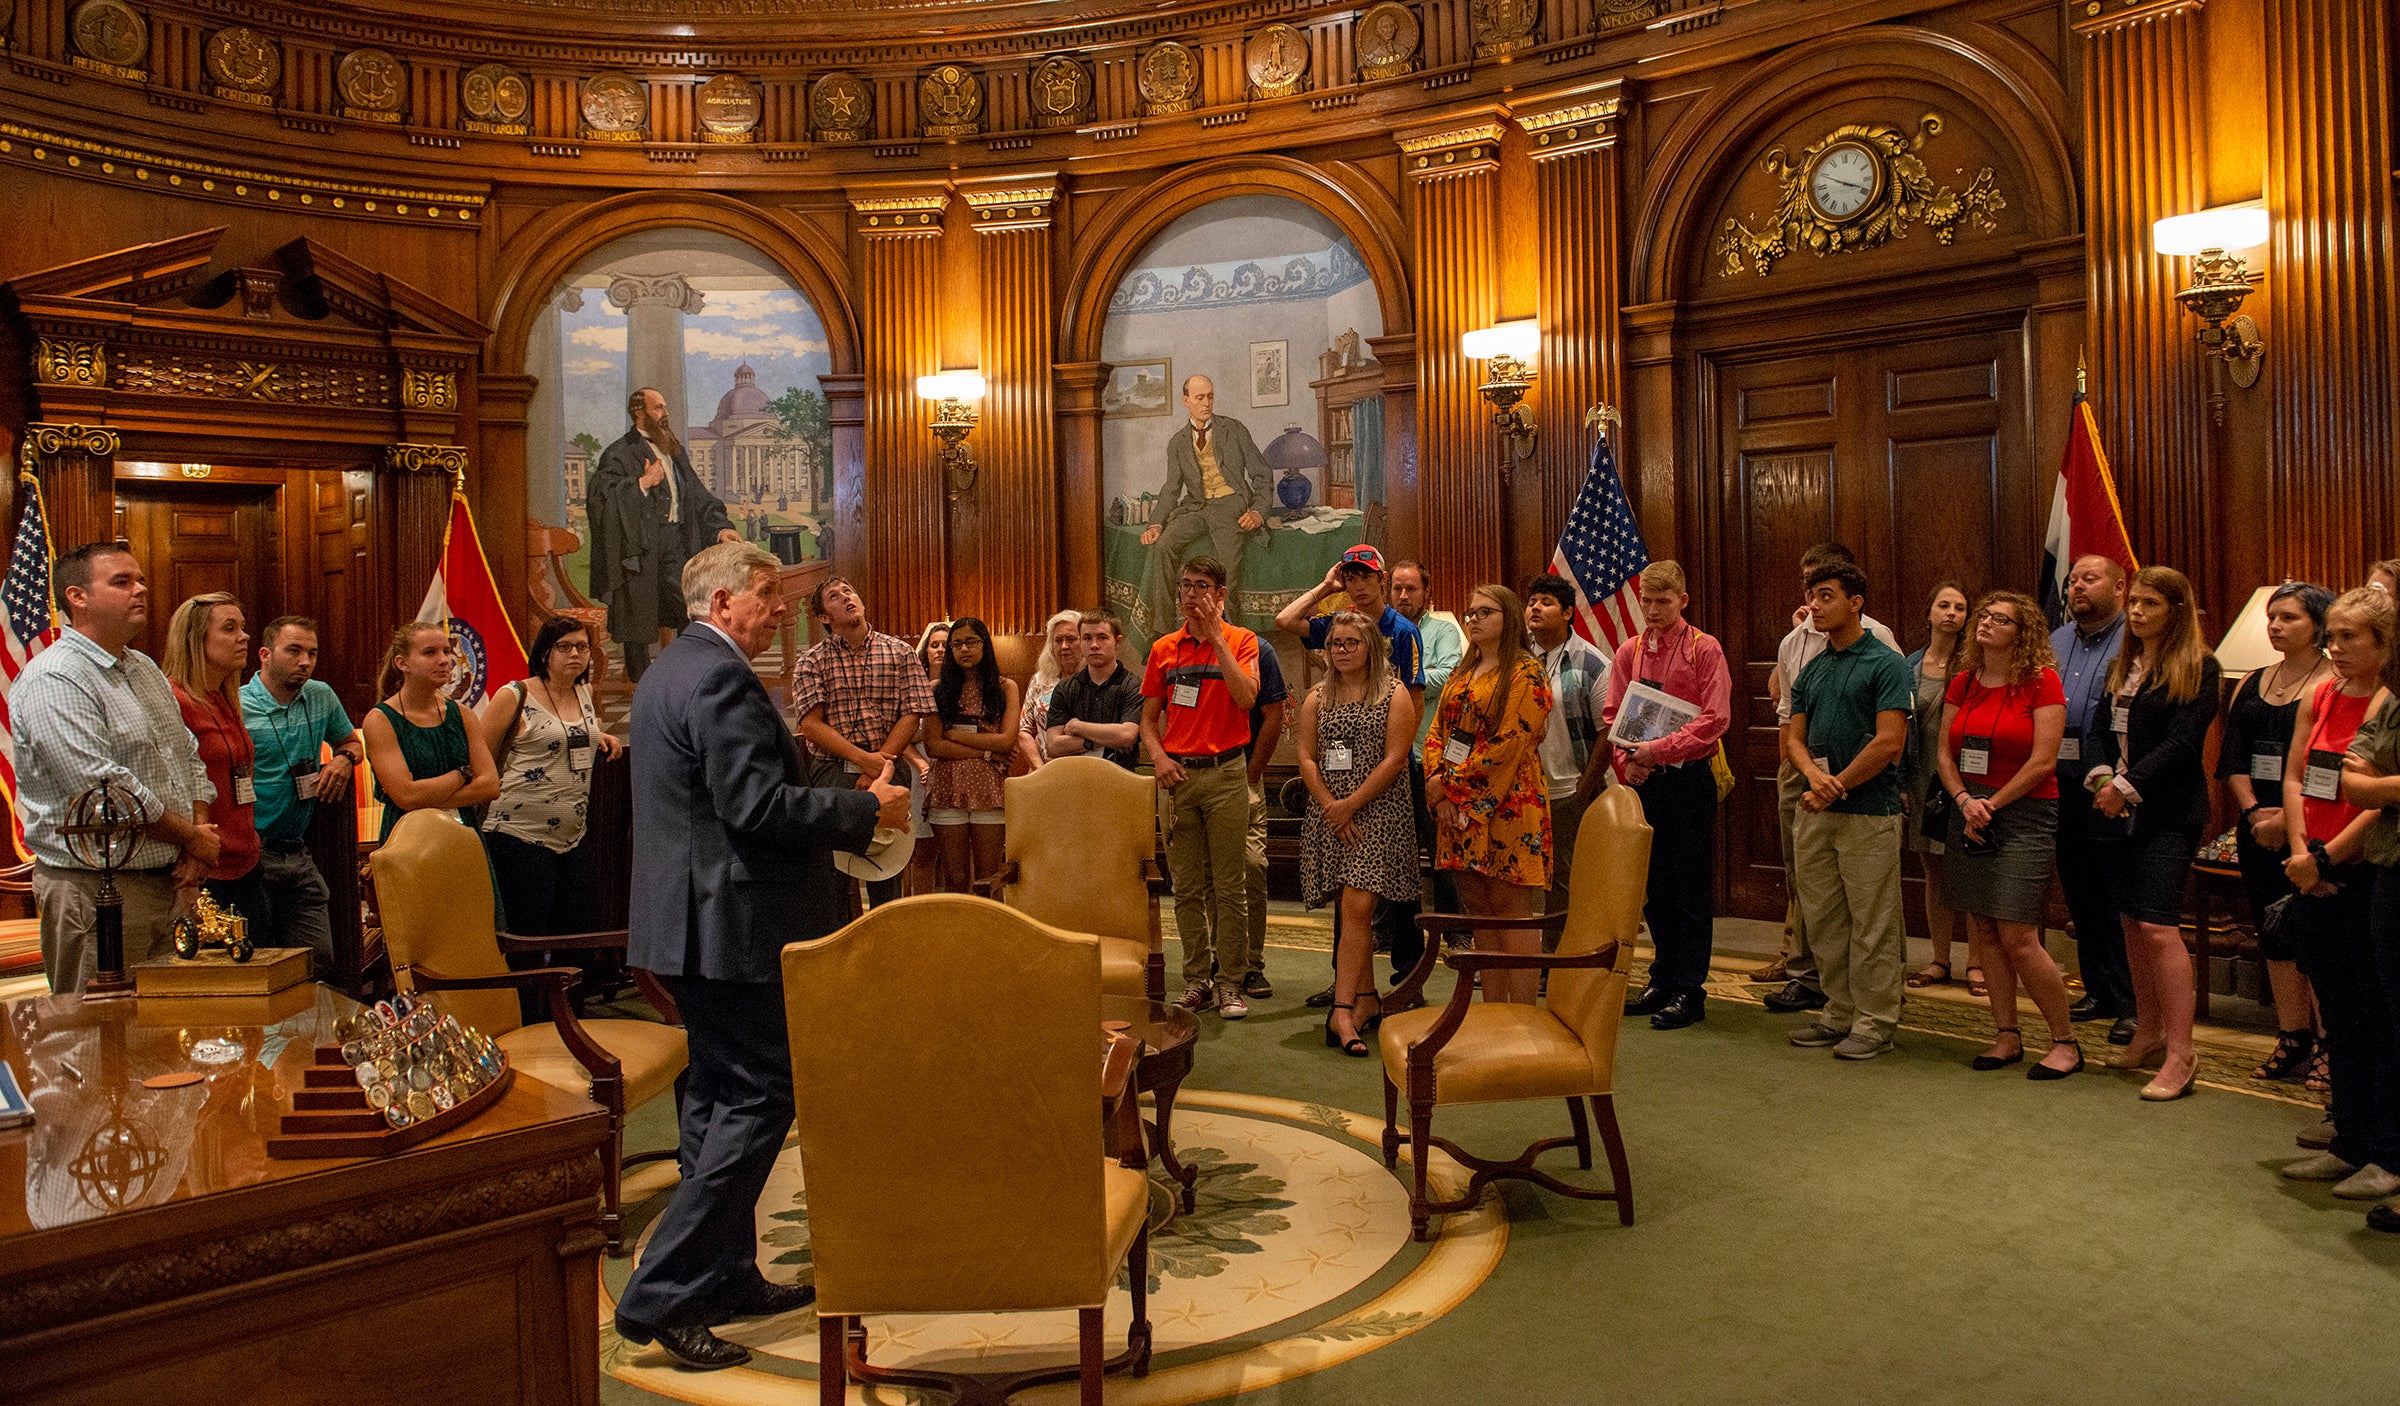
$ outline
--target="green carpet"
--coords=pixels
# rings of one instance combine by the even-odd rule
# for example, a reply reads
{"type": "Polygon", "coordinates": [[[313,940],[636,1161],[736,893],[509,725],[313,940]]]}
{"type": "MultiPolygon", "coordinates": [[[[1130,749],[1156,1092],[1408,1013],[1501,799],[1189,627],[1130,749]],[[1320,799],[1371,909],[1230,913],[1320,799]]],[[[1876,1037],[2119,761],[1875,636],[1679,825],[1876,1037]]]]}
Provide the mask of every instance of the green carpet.
{"type": "MultiPolygon", "coordinates": [[[[1258,1402],[1748,1403],[1757,1401],[2102,1403],[2254,1400],[2276,1406],[2400,1401],[2390,1350],[2400,1287],[2400,1239],[2364,1230],[2362,1207],[2274,1175],[2316,1110],[2215,1089],[2163,1106],[2138,1101],[2139,1075],[2093,1072],[2053,1085],[1965,1068],[1977,1041],[1903,1030],[1894,1054],[1856,1066],[1784,1044],[1788,1018],[1739,1001],[1713,1000],[1706,1025],[1669,1034],[1630,1022],[1621,1044],[1618,1105],[1631,1159],[1638,1222],[1621,1229],[1612,1208],[1509,1186],[1510,1244],[1484,1287],[1432,1326],[1361,1358],[1245,1397],[1258,1402]]],[[[1324,983],[1324,953],[1276,946],[1267,966],[1281,993],[1240,1024],[1204,1017],[1195,1086],[1380,1111],[1375,1065],[1332,1055],[1300,998],[1324,983]]],[[[1564,1109],[1547,1104],[1443,1111],[1436,1126],[1475,1149],[1512,1151],[1532,1136],[1564,1131],[1564,1109]]],[[[662,1100],[637,1114],[629,1147],[667,1146],[671,1119],[662,1100]]],[[[613,1405],[661,1399],[604,1378],[600,1394],[613,1405]]]]}

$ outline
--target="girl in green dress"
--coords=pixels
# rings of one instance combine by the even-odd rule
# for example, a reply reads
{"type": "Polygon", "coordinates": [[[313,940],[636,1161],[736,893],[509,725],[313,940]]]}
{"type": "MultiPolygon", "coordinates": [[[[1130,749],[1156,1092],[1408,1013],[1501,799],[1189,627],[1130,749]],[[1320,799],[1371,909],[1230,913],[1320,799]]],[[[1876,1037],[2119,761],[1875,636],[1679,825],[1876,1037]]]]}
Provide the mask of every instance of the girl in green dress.
{"type": "Polygon", "coordinates": [[[456,651],[445,625],[412,621],[395,632],[377,687],[388,696],[366,716],[361,732],[375,782],[374,795],[385,804],[381,843],[404,812],[438,807],[455,809],[470,829],[480,826],[480,807],[499,795],[498,773],[477,716],[446,695],[456,670],[456,651]]]}

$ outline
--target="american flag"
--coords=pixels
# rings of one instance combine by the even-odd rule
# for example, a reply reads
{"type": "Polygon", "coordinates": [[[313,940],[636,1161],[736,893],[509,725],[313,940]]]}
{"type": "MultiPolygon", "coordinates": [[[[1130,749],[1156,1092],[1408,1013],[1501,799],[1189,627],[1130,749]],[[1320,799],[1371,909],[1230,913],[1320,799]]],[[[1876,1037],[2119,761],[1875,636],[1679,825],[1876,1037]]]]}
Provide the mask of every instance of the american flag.
{"type": "Polygon", "coordinates": [[[22,822],[15,808],[16,778],[7,697],[21,671],[34,655],[54,641],[57,634],[52,592],[52,549],[38,482],[31,474],[20,476],[21,513],[4,578],[0,578],[0,607],[5,609],[5,628],[0,630],[0,796],[8,805],[12,848],[19,862],[31,858],[25,846],[22,822]]]}
{"type": "Polygon", "coordinates": [[[1576,631],[1610,652],[1644,628],[1639,601],[1639,572],[1651,562],[1621,484],[1606,430],[1597,439],[1586,477],[1569,514],[1550,569],[1573,584],[1579,596],[1573,622],[1576,631]]]}

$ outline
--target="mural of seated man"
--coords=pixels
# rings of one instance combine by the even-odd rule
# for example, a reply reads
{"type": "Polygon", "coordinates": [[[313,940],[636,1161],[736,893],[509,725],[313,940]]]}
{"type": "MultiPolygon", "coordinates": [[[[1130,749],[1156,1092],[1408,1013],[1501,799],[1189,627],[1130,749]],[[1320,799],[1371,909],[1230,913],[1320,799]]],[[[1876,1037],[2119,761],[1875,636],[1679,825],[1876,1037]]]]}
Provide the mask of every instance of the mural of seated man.
{"type": "Polygon", "coordinates": [[[1152,525],[1141,536],[1142,545],[1151,548],[1144,592],[1150,620],[1169,623],[1177,618],[1176,583],[1184,562],[1197,555],[1212,555],[1227,566],[1229,600],[1238,600],[1243,581],[1245,547],[1254,540],[1259,550],[1272,550],[1272,538],[1267,516],[1274,503],[1273,476],[1249,429],[1239,420],[1214,414],[1214,383],[1205,375],[1191,375],[1182,384],[1182,400],[1189,418],[1166,441],[1167,475],[1152,525]]]}

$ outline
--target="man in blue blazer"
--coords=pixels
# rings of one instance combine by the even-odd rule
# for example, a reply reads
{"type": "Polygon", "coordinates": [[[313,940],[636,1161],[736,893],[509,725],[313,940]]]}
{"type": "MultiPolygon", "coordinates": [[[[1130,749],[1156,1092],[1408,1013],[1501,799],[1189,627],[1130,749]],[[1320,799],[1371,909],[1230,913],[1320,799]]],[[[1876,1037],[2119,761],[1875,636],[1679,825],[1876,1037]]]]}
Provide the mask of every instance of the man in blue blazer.
{"type": "Polygon", "coordinates": [[[881,777],[863,790],[810,788],[796,743],[751,668],[790,609],[780,595],[776,559],[750,543],[713,545],[691,558],[681,577],[690,623],[644,674],[632,706],[633,868],[628,963],[662,976],[679,1006],[689,1040],[689,1070],[680,1108],[679,1184],[618,1304],[616,1330],[635,1344],[657,1341],[684,1366],[713,1370],[747,1361],[748,1350],[709,1331],[732,1318],[789,1312],[812,1301],[814,1289],[770,1283],[755,1268],[755,1208],[794,1115],[779,955],[782,945],[828,935],[846,916],[832,854],[866,849],[876,829],[907,825],[908,790],[881,777]]]}

